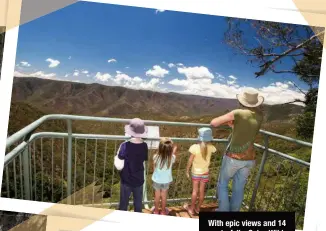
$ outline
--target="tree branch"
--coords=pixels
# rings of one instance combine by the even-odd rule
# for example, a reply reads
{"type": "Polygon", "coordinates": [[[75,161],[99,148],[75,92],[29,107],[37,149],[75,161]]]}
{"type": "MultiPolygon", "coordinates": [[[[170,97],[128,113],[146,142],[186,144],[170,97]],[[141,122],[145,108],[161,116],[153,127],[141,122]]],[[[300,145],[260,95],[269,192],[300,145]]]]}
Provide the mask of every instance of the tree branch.
{"type": "Polygon", "coordinates": [[[306,93],[300,88],[292,81],[288,81],[290,82],[303,94],[306,96],[308,94],[306,93]]]}
{"type": "Polygon", "coordinates": [[[285,70],[277,71],[271,68],[270,68],[273,73],[278,73],[276,74],[283,73],[289,73],[294,74],[297,73],[291,70],[285,70]]]}
{"type": "Polygon", "coordinates": [[[324,31],[323,31],[316,34],[303,42],[292,48],[287,50],[278,56],[271,60],[267,62],[260,66],[262,69],[258,72],[254,73],[256,74],[256,78],[265,74],[268,69],[270,69],[271,65],[276,62],[282,58],[295,51],[302,48],[303,47],[308,43],[310,42],[322,34],[326,32],[324,31]]]}

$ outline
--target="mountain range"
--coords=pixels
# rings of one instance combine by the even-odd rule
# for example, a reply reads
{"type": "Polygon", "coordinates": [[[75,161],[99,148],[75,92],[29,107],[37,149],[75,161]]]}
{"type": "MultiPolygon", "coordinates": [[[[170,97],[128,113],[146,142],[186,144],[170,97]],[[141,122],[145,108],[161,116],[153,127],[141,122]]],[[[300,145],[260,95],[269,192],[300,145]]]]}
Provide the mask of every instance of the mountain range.
{"type": "MultiPolygon", "coordinates": [[[[45,79],[29,77],[14,77],[12,93],[12,103],[25,103],[37,108],[45,113],[54,113],[84,115],[111,117],[123,117],[128,118],[132,115],[151,117],[157,117],[170,119],[175,118],[179,119],[192,117],[194,118],[209,115],[217,115],[238,107],[238,103],[236,99],[231,99],[207,97],[194,95],[189,95],[174,93],[164,93],[145,90],[138,90],[126,88],[118,86],[108,86],[95,83],[89,84],[45,79]]],[[[263,105],[266,112],[267,120],[287,120],[293,115],[302,113],[303,107],[295,105],[263,105]]]]}

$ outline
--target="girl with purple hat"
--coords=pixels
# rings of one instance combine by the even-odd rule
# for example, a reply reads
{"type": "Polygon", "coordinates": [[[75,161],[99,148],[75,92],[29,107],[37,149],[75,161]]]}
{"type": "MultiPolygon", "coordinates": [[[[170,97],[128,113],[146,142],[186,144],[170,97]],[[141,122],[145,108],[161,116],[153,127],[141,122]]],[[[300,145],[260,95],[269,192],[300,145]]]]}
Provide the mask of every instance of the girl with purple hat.
{"type": "Polygon", "coordinates": [[[131,139],[121,144],[117,156],[118,160],[115,160],[115,164],[119,171],[121,168],[117,167],[116,161],[124,161],[123,166],[120,175],[121,182],[120,183],[120,197],[119,210],[127,211],[131,194],[133,194],[134,206],[134,212],[142,212],[142,198],[143,194],[144,174],[144,161],[148,161],[148,147],[142,138],[145,138],[147,134],[147,128],[144,123],[141,119],[135,118],[130,121],[128,125],[125,126],[125,130],[126,134],[130,135],[131,139]]]}

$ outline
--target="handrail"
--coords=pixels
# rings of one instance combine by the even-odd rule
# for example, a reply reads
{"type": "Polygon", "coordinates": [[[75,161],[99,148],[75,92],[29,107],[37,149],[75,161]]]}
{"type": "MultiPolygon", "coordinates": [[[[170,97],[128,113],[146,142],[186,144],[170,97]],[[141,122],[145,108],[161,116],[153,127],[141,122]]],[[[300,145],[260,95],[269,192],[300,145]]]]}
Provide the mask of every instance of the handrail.
{"type": "MultiPolygon", "coordinates": [[[[73,115],[57,114],[50,114],[44,116],[25,127],[19,131],[7,138],[6,147],[7,148],[20,139],[28,135],[39,127],[43,122],[50,120],[69,120],[92,121],[105,122],[124,123],[128,123],[131,119],[111,118],[104,117],[84,116],[73,115]]],[[[175,122],[166,121],[162,121],[144,120],[145,124],[150,125],[162,125],[181,126],[204,127],[211,127],[211,124],[197,123],[175,122]]],[[[299,140],[281,135],[263,130],[260,130],[260,133],[270,136],[276,137],[281,139],[299,144],[304,146],[313,147],[311,143],[299,140]]]]}
{"type": "MultiPolygon", "coordinates": [[[[6,155],[5,156],[4,164],[5,166],[10,163],[10,161],[14,159],[27,145],[36,139],[41,138],[67,138],[69,137],[68,133],[50,132],[40,132],[32,135],[28,141],[24,141],[16,147],[6,155]]],[[[70,135],[72,138],[89,139],[95,139],[116,140],[121,140],[121,141],[131,138],[127,136],[117,135],[113,135],[91,134],[86,134],[74,133],[70,135]]],[[[195,142],[199,140],[196,138],[187,138],[173,137],[171,138],[173,141],[180,142],[188,142],[192,141],[195,142]]],[[[213,142],[227,143],[229,141],[226,139],[213,139],[213,142]]],[[[161,140],[160,139],[160,138],[148,138],[145,140],[157,141],[161,140]]]]}
{"type": "MultiPolygon", "coordinates": [[[[110,118],[87,116],[63,115],[59,114],[45,115],[7,138],[6,148],[10,148],[9,152],[5,155],[4,167],[6,168],[7,180],[7,190],[9,190],[8,168],[10,168],[9,164],[13,162],[14,175],[16,174],[15,169],[18,167],[19,172],[25,176],[20,180],[23,195],[25,199],[29,200],[32,194],[31,181],[31,160],[29,156],[34,149],[34,158],[35,156],[35,144],[31,150],[30,147],[31,143],[37,139],[41,138],[52,138],[52,159],[53,157],[53,139],[58,138],[63,138],[63,146],[66,138],[68,143],[67,148],[67,154],[65,166],[67,170],[67,196],[71,195],[72,191],[72,145],[73,139],[82,139],[86,140],[85,145],[85,151],[87,146],[87,140],[96,140],[96,145],[98,140],[123,141],[131,137],[122,135],[88,134],[73,133],[71,126],[72,120],[106,122],[117,123],[128,123],[131,119],[110,118]],[[38,127],[48,120],[62,120],[67,123],[67,132],[37,132],[38,127]],[[19,156],[19,168],[14,159],[19,156]],[[22,173],[22,166],[24,171],[22,173]]],[[[269,148],[269,137],[273,137],[308,147],[312,147],[312,144],[307,142],[288,137],[267,131],[259,130],[266,142],[263,144],[254,143],[255,148],[264,151],[257,175],[253,180],[255,186],[252,192],[250,203],[249,210],[254,208],[257,195],[260,195],[258,189],[260,185],[262,173],[265,171],[265,163],[269,155],[276,157],[280,157],[291,162],[301,165],[301,167],[310,167],[310,163],[300,159],[291,156],[276,150],[269,148]]],[[[161,121],[144,120],[146,125],[163,125],[178,126],[201,127],[211,127],[209,124],[161,121]]],[[[198,138],[171,137],[172,140],[178,142],[197,142],[198,138]]],[[[146,177],[145,179],[143,201],[145,206],[151,203],[151,199],[147,200],[146,177]]],[[[229,143],[229,138],[225,139],[213,139],[213,142],[224,143],[229,143]]],[[[64,167],[64,148],[62,151],[62,175],[64,167]]],[[[148,137],[146,140],[151,141],[158,141],[159,138],[148,137]]],[[[180,201],[184,198],[174,198],[173,201],[180,201]]],[[[292,167],[288,170],[287,177],[292,170],[292,167]]],[[[117,142],[115,142],[115,151],[116,153],[117,142]]],[[[85,152],[85,167],[86,165],[86,150],[85,152]]],[[[85,171],[84,173],[84,185],[85,183],[85,171]]],[[[16,186],[16,180],[14,180],[14,186],[16,186]]],[[[95,163],[96,161],[96,150],[95,152],[95,163]]],[[[41,157],[42,155],[42,145],[41,147],[41,157]]],[[[114,174],[112,174],[112,183],[113,179],[114,174]]],[[[94,180],[95,178],[95,169],[94,171],[94,180]]],[[[225,127],[221,126],[222,130],[225,127]]],[[[301,176],[301,170],[299,177],[301,176]]],[[[15,193],[17,192],[15,187],[15,193]]],[[[282,164],[283,162],[278,163],[282,164]]]]}
{"type": "MultiPolygon", "coordinates": [[[[30,138],[28,142],[23,142],[6,155],[4,163],[5,167],[13,159],[31,142],[38,138],[65,138],[69,137],[68,133],[50,132],[41,132],[33,134],[30,138]]],[[[72,133],[71,136],[72,138],[89,139],[95,139],[116,140],[125,140],[129,138],[128,136],[116,135],[89,134],[72,133]]],[[[295,162],[305,166],[310,167],[310,163],[275,150],[268,148],[267,151],[273,154],[277,155],[281,157],[295,162]]],[[[172,137],[171,140],[178,142],[195,142],[199,140],[196,138],[190,138],[172,137]]],[[[213,139],[213,142],[226,143],[228,142],[228,139],[213,139]]],[[[262,150],[266,150],[264,146],[255,143],[254,146],[262,150]]],[[[145,140],[157,141],[160,139],[158,138],[148,138],[145,140]]]]}

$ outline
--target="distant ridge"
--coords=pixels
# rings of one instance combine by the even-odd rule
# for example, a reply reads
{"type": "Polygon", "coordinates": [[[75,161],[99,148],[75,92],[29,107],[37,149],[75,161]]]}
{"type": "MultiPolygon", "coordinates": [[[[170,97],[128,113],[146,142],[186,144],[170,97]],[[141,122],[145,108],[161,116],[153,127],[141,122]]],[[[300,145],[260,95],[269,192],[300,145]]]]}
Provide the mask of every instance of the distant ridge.
{"type": "MultiPolygon", "coordinates": [[[[239,107],[236,99],[215,98],[202,96],[181,94],[172,92],[166,93],[158,92],[147,90],[138,90],[126,88],[118,86],[108,86],[95,83],[88,84],[75,82],[61,81],[29,77],[27,78],[15,77],[13,83],[12,98],[12,102],[24,102],[37,108],[46,113],[58,113],[88,115],[99,116],[121,116],[128,117],[128,114],[134,114],[158,115],[161,117],[181,117],[186,116],[195,117],[207,115],[216,115],[239,107]]],[[[267,113],[268,120],[281,120],[288,119],[290,115],[300,114],[304,108],[296,105],[265,105],[265,109],[267,113]]]]}

